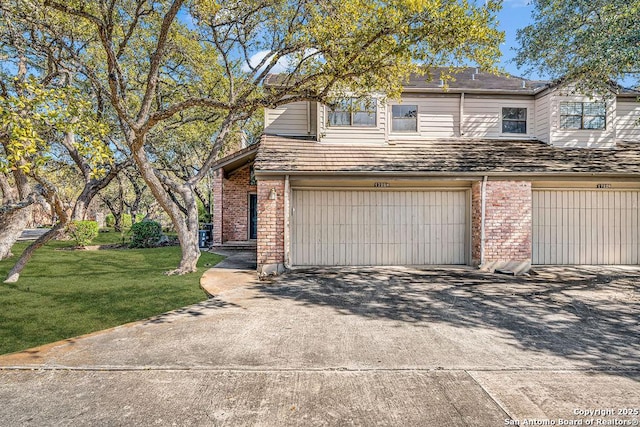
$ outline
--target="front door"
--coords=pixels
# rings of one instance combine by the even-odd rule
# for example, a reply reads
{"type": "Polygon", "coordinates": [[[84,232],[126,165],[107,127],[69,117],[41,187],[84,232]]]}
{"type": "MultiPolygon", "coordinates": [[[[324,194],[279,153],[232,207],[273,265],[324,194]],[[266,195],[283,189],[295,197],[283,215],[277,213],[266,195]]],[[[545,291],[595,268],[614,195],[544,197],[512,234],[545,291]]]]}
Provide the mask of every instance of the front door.
{"type": "Polygon", "coordinates": [[[249,197],[249,239],[257,239],[257,194],[250,194],[249,197]]]}

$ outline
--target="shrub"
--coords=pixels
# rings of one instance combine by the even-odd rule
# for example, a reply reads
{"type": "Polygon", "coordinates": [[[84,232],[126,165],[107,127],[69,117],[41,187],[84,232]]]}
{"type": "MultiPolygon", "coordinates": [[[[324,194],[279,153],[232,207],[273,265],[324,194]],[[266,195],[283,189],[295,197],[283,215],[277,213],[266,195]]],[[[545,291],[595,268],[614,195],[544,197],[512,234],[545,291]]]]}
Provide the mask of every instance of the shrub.
{"type": "Polygon", "coordinates": [[[72,221],[68,226],[67,230],[69,235],[73,238],[78,246],[85,246],[89,244],[92,240],[98,236],[99,230],[98,223],[95,221],[72,221]]]}
{"type": "MultiPolygon", "coordinates": [[[[131,228],[132,224],[132,216],[129,214],[122,214],[122,225],[123,229],[131,228]]],[[[115,217],[112,213],[106,214],[105,220],[106,226],[112,228],[115,226],[115,217]]],[[[145,215],[141,213],[136,215],[136,222],[140,222],[144,220],[145,215]]]]}
{"type": "Polygon", "coordinates": [[[157,246],[162,236],[162,228],[160,224],[155,221],[146,220],[135,224],[131,228],[131,242],[129,246],[132,248],[148,248],[157,246]]]}

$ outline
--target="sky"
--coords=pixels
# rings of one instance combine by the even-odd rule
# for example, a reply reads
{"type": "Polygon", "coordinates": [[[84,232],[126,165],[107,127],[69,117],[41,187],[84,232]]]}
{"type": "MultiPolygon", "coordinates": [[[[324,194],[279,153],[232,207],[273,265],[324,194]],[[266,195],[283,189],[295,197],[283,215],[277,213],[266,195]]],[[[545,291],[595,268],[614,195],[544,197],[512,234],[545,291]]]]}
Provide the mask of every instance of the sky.
{"type": "MultiPolygon", "coordinates": [[[[549,79],[549,76],[539,72],[534,72],[526,73],[524,69],[518,69],[512,60],[515,55],[514,48],[518,46],[516,39],[517,30],[530,24],[532,20],[531,17],[533,9],[529,4],[529,0],[504,0],[502,10],[498,13],[499,23],[499,28],[505,32],[505,41],[501,47],[501,51],[503,55],[502,59],[499,65],[508,73],[516,76],[534,80],[541,79],[549,79]]],[[[256,52],[251,59],[251,64],[257,64],[268,52],[256,52]]],[[[476,0],[477,2],[484,3],[484,0],[476,0]]],[[[283,60],[282,72],[285,69],[283,60]]],[[[249,71],[247,65],[244,70],[249,71]]],[[[277,72],[281,69],[273,69],[277,72]]]]}
{"type": "Polygon", "coordinates": [[[534,80],[539,79],[547,79],[550,77],[539,72],[525,73],[525,70],[520,69],[511,61],[515,55],[513,48],[517,47],[516,34],[517,30],[531,24],[531,16],[533,9],[529,4],[529,0],[504,0],[502,9],[498,15],[499,21],[499,28],[505,32],[505,41],[501,47],[503,56],[500,65],[509,74],[534,80]]]}

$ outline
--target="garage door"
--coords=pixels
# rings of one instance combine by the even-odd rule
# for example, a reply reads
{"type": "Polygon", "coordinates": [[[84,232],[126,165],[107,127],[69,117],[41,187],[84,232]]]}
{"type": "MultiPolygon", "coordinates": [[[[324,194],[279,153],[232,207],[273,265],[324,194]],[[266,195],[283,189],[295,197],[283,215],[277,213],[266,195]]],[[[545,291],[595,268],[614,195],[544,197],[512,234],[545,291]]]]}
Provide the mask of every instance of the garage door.
{"type": "Polygon", "coordinates": [[[291,260],[293,265],[406,265],[447,264],[465,264],[467,252],[468,194],[465,190],[445,191],[414,191],[294,190],[292,197],[291,236],[291,260]]]}
{"type": "Polygon", "coordinates": [[[533,190],[533,246],[532,263],[537,264],[638,264],[640,260],[638,246],[640,222],[638,207],[639,203],[640,191],[634,190],[625,191],[611,190],[533,190]]]}

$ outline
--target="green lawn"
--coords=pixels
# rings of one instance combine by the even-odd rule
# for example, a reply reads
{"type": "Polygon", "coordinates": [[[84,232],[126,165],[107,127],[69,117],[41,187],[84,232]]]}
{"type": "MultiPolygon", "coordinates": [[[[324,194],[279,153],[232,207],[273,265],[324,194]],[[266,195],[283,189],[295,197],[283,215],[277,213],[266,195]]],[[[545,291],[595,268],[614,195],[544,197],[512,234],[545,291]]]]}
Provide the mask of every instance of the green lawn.
{"type": "MultiPolygon", "coordinates": [[[[206,268],[220,261],[222,257],[204,252],[199,260],[199,272],[182,276],[164,276],[164,272],[176,267],[180,258],[180,247],[167,247],[150,249],[122,250],[115,249],[90,251],[82,250],[62,250],[72,247],[74,243],[55,241],[38,250],[15,284],[0,283],[0,354],[13,352],[142,319],[205,300],[206,296],[199,286],[199,279],[206,268]]],[[[8,271],[28,243],[18,243],[13,248],[14,258],[0,262],[0,277],[3,281],[8,271]]],[[[92,244],[103,244],[121,241],[120,233],[102,233],[92,244]]]]}

